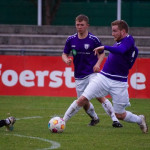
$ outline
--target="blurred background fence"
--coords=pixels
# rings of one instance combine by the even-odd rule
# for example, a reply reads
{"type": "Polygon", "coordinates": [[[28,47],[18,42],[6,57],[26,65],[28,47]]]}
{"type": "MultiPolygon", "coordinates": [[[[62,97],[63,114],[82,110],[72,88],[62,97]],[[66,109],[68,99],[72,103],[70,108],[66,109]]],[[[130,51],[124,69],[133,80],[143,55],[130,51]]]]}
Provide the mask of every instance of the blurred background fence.
{"type": "MultiPolygon", "coordinates": [[[[109,26],[111,21],[115,20],[116,19],[117,11],[117,0],[42,0],[42,3],[43,25],[49,24],[56,25],[74,25],[74,19],[78,14],[83,13],[89,16],[91,25],[94,26],[109,26]]],[[[17,24],[36,25],[37,23],[37,0],[1,0],[0,3],[0,24],[17,24]]],[[[121,10],[122,15],[122,19],[126,20],[128,23],[130,27],[149,27],[150,25],[150,1],[148,0],[122,0],[122,12],[121,10]]]]}
{"type": "MultiPolygon", "coordinates": [[[[117,0],[42,0],[42,26],[37,26],[37,8],[38,0],[1,0],[0,3],[0,54],[3,55],[61,55],[66,39],[69,35],[74,34],[75,30],[74,23],[75,17],[81,13],[88,15],[90,20],[90,32],[98,36],[104,45],[112,45],[114,42],[111,33],[110,23],[117,18],[117,0]]],[[[129,33],[134,36],[135,40],[140,52],[140,57],[150,57],[150,0],[122,0],[121,4],[121,18],[127,21],[130,27],[129,33]]]]}

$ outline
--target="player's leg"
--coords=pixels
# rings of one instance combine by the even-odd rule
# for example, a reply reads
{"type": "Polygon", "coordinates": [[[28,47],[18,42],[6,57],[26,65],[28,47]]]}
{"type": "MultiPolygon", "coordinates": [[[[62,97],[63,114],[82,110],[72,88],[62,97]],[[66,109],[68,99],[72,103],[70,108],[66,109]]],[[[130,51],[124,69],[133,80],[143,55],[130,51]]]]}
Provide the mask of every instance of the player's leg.
{"type": "Polygon", "coordinates": [[[116,113],[117,118],[124,121],[131,123],[137,123],[142,131],[143,133],[147,133],[148,131],[148,127],[146,123],[146,119],[144,115],[138,115],[131,113],[133,112],[127,111],[125,109],[126,106],[118,104],[115,104],[114,108],[116,113]]]}
{"type": "Polygon", "coordinates": [[[0,127],[2,127],[6,125],[6,121],[4,120],[0,120],[0,127]]]}
{"type": "Polygon", "coordinates": [[[66,112],[63,118],[66,122],[68,120],[75,114],[79,111],[81,107],[85,106],[86,103],[93,98],[98,97],[103,97],[107,95],[108,95],[108,93],[103,86],[103,80],[102,75],[99,74],[93,78],[92,79],[86,88],[83,93],[77,100],[78,101],[74,101],[70,106],[66,112]]]}
{"type": "Polygon", "coordinates": [[[92,98],[99,97],[99,95],[93,93],[96,93],[94,92],[98,93],[98,88],[97,79],[96,77],[92,78],[96,80],[94,81],[95,80],[91,80],[94,82],[90,82],[86,88],[83,94],[76,100],[72,103],[65,113],[64,117],[62,118],[66,121],[67,121],[81,109],[81,107],[84,107],[92,98]]]}
{"type": "MultiPolygon", "coordinates": [[[[125,84],[127,83],[122,83],[119,88],[115,90],[115,94],[113,94],[113,105],[116,116],[118,119],[131,123],[137,123],[140,127],[143,133],[147,133],[148,132],[148,128],[146,123],[145,116],[143,115],[138,115],[131,113],[133,112],[127,111],[124,109],[128,106],[130,106],[129,98],[128,93],[127,86],[125,84]]],[[[121,84],[120,82],[119,84],[121,84]]],[[[115,85],[116,87],[116,84],[115,85]]]]}
{"type": "Polygon", "coordinates": [[[4,120],[0,120],[0,127],[6,126],[6,129],[12,131],[13,129],[13,124],[15,123],[16,119],[13,117],[9,117],[4,120]]]}
{"type": "Polygon", "coordinates": [[[16,121],[16,119],[15,118],[11,116],[11,117],[6,118],[5,122],[6,120],[6,130],[8,131],[12,131],[14,127],[13,126],[16,121]]]}
{"type": "MultiPolygon", "coordinates": [[[[93,126],[97,124],[98,122],[99,124],[99,120],[98,116],[95,111],[94,107],[92,103],[88,101],[88,103],[87,101],[83,107],[85,111],[90,117],[92,119],[89,124],[91,126],[93,126]]],[[[84,79],[80,80],[75,80],[76,86],[77,97],[79,98],[82,94],[87,86],[89,82],[89,80],[90,78],[95,76],[97,74],[93,74],[88,77],[84,79]]]]}
{"type": "Polygon", "coordinates": [[[92,119],[88,125],[90,126],[94,126],[99,123],[100,119],[99,121],[99,118],[96,113],[94,107],[92,103],[88,101],[89,102],[85,104],[87,105],[84,106],[85,111],[91,118],[92,119]]]}
{"type": "Polygon", "coordinates": [[[73,101],[73,102],[69,107],[65,113],[63,119],[65,122],[66,122],[80,110],[88,101],[85,97],[82,96],[78,98],[78,100],[73,101]],[[79,106],[78,101],[81,101],[79,106]]]}
{"type": "Polygon", "coordinates": [[[148,127],[146,123],[146,119],[144,115],[138,115],[131,113],[133,112],[127,111],[126,111],[125,115],[126,114],[124,118],[122,116],[121,120],[122,119],[127,122],[132,123],[137,123],[142,131],[143,133],[147,133],[148,131],[148,127]]]}
{"type": "Polygon", "coordinates": [[[112,126],[115,127],[124,127],[122,125],[117,118],[114,112],[114,111],[113,107],[111,103],[107,98],[103,97],[101,98],[97,98],[97,99],[102,105],[102,106],[107,114],[110,116],[113,122],[112,126]]]}
{"type": "MultiPolygon", "coordinates": [[[[98,82],[97,85],[98,83],[98,92],[99,98],[96,99],[98,99],[101,104],[102,102],[102,106],[107,114],[112,118],[113,122],[112,126],[115,127],[122,127],[122,125],[118,120],[115,115],[113,107],[111,103],[108,99],[105,98],[105,96],[109,94],[110,90],[109,92],[111,84],[110,79],[109,79],[106,77],[100,74],[97,74],[97,78],[99,79],[95,80],[95,83],[98,82]],[[101,99],[100,97],[101,95],[101,99]]],[[[88,96],[88,93],[87,94],[88,96]]]]}

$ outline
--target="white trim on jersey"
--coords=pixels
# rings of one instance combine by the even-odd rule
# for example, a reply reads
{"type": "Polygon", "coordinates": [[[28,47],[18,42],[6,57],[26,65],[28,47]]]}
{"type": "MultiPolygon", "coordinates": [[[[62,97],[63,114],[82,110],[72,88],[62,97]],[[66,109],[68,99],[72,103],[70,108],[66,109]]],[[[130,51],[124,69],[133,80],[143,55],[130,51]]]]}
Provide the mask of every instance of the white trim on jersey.
{"type": "Polygon", "coordinates": [[[124,76],[114,75],[101,71],[103,74],[108,75],[114,77],[124,78],[128,78],[128,76],[124,76]]]}

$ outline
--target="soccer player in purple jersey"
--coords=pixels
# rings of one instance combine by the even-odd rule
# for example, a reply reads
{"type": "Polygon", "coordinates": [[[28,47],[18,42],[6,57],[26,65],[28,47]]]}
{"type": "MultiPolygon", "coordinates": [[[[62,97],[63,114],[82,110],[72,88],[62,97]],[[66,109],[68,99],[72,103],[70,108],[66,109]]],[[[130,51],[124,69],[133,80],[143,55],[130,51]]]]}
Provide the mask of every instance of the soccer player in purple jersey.
{"type": "Polygon", "coordinates": [[[95,97],[103,97],[109,94],[111,95],[114,109],[116,115],[118,119],[131,123],[137,123],[142,131],[144,133],[148,133],[148,127],[146,123],[146,120],[144,115],[136,115],[129,111],[126,111],[125,108],[130,105],[128,93],[128,85],[127,81],[129,72],[129,69],[131,69],[137,57],[138,53],[138,49],[136,48],[134,40],[132,36],[128,34],[128,25],[125,21],[121,20],[117,20],[111,23],[112,31],[112,36],[114,36],[114,40],[117,42],[112,46],[101,46],[94,49],[95,54],[97,54],[102,51],[105,50],[109,51],[110,53],[102,70],[96,77],[92,78],[92,79],[81,96],[79,97],[73,107],[70,106],[71,112],[70,116],[74,115],[76,113],[80,110],[81,107],[84,107],[87,102],[88,101],[95,97]]]}
{"type": "MultiPolygon", "coordinates": [[[[68,37],[65,46],[62,56],[63,61],[68,65],[70,65],[72,61],[72,59],[68,57],[71,51],[72,51],[74,67],[75,72],[74,70],[75,81],[76,85],[77,97],[80,97],[84,91],[89,82],[100,70],[100,65],[105,55],[103,51],[98,54],[98,56],[94,55],[94,51],[93,50],[97,47],[102,45],[98,38],[92,34],[88,32],[89,22],[89,20],[87,16],[83,15],[79,15],[78,17],[77,15],[75,22],[77,31],[78,32],[73,35],[68,37]]],[[[122,126],[116,117],[111,103],[109,100],[104,97],[100,98],[98,98],[98,101],[101,102],[104,109],[108,115],[112,118],[113,122],[113,127],[122,127],[122,126]]],[[[99,121],[99,119],[96,113],[95,114],[94,106],[88,101],[87,100],[84,106],[83,106],[86,112],[92,119],[89,125],[92,126],[96,125],[99,121]]],[[[73,111],[71,110],[73,109],[68,109],[65,114],[63,118],[66,122],[71,116],[70,115],[70,110],[73,111]]],[[[71,108],[74,108],[76,105],[76,100],[71,104],[71,108]]]]}
{"type": "Polygon", "coordinates": [[[8,131],[12,131],[13,129],[13,124],[15,123],[16,119],[15,118],[11,116],[12,117],[9,117],[4,120],[0,120],[0,127],[6,126],[6,130],[8,131]]]}

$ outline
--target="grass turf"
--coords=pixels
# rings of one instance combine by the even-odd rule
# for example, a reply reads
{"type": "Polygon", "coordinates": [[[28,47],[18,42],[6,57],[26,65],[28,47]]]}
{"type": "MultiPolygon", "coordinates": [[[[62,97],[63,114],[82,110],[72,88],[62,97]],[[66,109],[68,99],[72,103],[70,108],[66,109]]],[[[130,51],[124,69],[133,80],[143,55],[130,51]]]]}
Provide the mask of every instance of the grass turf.
{"type": "MultiPolygon", "coordinates": [[[[64,132],[60,134],[52,134],[48,129],[48,122],[50,118],[56,115],[62,117],[65,112],[74,99],[74,98],[47,97],[34,97],[4,96],[0,96],[0,109],[1,119],[7,118],[9,114],[16,117],[17,119],[12,132],[6,132],[4,127],[0,128],[0,150],[40,150],[56,149],[63,150],[126,150],[150,150],[150,134],[142,134],[137,124],[128,123],[121,121],[124,127],[122,128],[113,128],[111,119],[104,111],[100,103],[94,99],[91,101],[94,105],[96,111],[100,119],[100,123],[94,127],[87,126],[90,120],[90,119],[86,114],[83,109],[81,110],[67,122],[66,128],[64,132]],[[59,143],[60,147],[56,144],[55,146],[55,142],[59,143]]],[[[126,108],[136,114],[144,114],[147,118],[147,123],[150,124],[150,100],[146,99],[131,99],[131,105],[133,106],[126,108]]]]}

